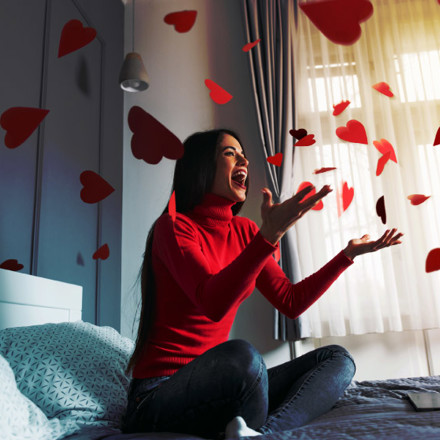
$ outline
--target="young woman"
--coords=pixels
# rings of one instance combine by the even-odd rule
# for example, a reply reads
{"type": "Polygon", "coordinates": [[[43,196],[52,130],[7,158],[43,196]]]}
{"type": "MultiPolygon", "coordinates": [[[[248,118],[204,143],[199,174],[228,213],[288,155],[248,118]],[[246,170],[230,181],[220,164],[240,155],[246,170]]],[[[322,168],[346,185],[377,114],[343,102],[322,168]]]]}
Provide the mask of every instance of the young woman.
{"type": "Polygon", "coordinates": [[[368,241],[368,236],[349,241],[348,246],[316,273],[297,284],[292,284],[273,258],[280,239],[292,225],[332,190],[327,185],[314,195],[302,201],[312,188],[306,188],[281,204],[273,204],[271,192],[265,187],[261,210],[262,224],[261,229],[252,221],[237,215],[246,198],[249,184],[248,161],[238,136],[229,130],[213,130],[192,135],[184,143],[184,156],[176,162],[173,185],[176,199],[176,218],[174,222],[166,209],[152,227],[148,236],[141,274],[142,307],[135,349],[127,369],[132,375],[124,426],[124,432],[181,432],[209,438],[251,436],[299,427],[330,409],[342,394],[353,378],[355,366],[350,354],[340,346],[323,347],[276,367],[267,369],[261,356],[252,345],[242,340],[228,340],[228,335],[239,306],[256,288],[281,312],[292,318],[297,317],[319,298],[358,255],[400,243],[401,234],[393,228],[376,241],[368,241]]]}

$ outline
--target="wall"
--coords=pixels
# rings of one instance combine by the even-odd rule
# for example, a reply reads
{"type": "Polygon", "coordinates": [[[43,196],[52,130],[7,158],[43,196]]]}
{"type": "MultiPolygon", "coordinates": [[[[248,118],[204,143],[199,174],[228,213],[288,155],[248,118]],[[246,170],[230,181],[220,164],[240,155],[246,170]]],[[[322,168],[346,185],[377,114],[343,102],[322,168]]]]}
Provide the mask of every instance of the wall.
{"type": "MultiPolygon", "coordinates": [[[[153,115],[183,141],[187,136],[196,131],[220,127],[232,128],[240,134],[250,161],[250,171],[251,187],[247,202],[241,213],[260,224],[260,188],[265,186],[264,160],[258,135],[257,120],[254,108],[247,56],[241,49],[246,42],[241,12],[241,2],[234,0],[187,0],[183,9],[195,9],[198,13],[194,26],[188,33],[178,33],[163,21],[164,16],[171,12],[182,10],[182,3],[177,0],[137,0],[135,4],[135,51],[141,53],[150,78],[150,88],[145,92],[134,94],[125,93],[124,108],[125,120],[131,107],[137,105],[153,115]],[[223,106],[215,104],[209,96],[209,92],[203,82],[208,78],[216,82],[233,95],[233,99],[223,106]]],[[[139,286],[136,281],[144,250],[146,236],[153,222],[165,207],[170,195],[174,162],[163,158],[158,165],[150,165],[133,158],[130,147],[131,131],[124,122],[124,155],[122,259],[122,309],[121,328],[124,335],[131,336],[136,329],[133,320],[139,298],[139,286]]],[[[262,352],[269,366],[289,359],[289,344],[272,340],[272,306],[256,291],[240,308],[230,337],[248,339],[262,352]]],[[[128,1],[126,5],[126,51],[132,51],[131,24],[132,3],[128,1]]]]}

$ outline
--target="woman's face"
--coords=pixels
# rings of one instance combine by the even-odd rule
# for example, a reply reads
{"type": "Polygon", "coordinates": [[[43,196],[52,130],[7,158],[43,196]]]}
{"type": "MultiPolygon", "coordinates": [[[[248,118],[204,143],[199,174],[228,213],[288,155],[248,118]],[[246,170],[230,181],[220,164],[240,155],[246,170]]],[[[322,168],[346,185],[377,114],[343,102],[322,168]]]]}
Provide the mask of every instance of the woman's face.
{"type": "Polygon", "coordinates": [[[216,171],[213,186],[211,192],[218,195],[236,202],[243,202],[246,198],[246,186],[244,185],[247,178],[247,168],[249,163],[245,156],[240,144],[232,135],[224,134],[217,148],[217,154],[216,171]]]}

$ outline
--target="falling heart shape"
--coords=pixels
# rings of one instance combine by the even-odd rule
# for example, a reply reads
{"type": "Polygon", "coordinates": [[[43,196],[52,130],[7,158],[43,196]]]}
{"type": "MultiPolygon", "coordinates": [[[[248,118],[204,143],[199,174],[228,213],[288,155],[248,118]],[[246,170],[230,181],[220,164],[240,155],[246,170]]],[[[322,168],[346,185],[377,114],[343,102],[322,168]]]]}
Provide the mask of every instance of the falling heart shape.
{"type": "Polygon", "coordinates": [[[376,207],[376,211],[377,215],[381,218],[383,224],[386,224],[386,216],[385,203],[384,196],[382,196],[377,200],[376,207]]]}
{"type": "Polygon", "coordinates": [[[361,37],[361,29],[360,24],[370,18],[373,12],[373,6],[369,0],[325,0],[313,2],[301,3],[298,5],[306,15],[319,30],[331,41],[337,44],[348,45],[355,43],[361,37]]]}
{"type": "Polygon", "coordinates": [[[354,197],[354,189],[353,187],[349,188],[347,182],[343,182],[342,187],[342,188],[338,193],[337,203],[338,207],[338,216],[341,216],[348,208],[352,202],[352,201],[354,197]]]}
{"type": "Polygon", "coordinates": [[[10,259],[3,261],[0,265],[0,269],[2,269],[14,271],[18,271],[22,269],[23,269],[24,266],[20,263],[19,264],[17,259],[10,259]]]}
{"type": "Polygon", "coordinates": [[[339,104],[333,105],[333,115],[336,116],[337,116],[343,112],[348,106],[351,102],[348,100],[344,101],[341,101],[339,104]]]}
{"type": "MultiPolygon", "coordinates": [[[[310,186],[313,186],[313,189],[308,193],[301,200],[301,202],[316,194],[316,190],[314,186],[311,182],[305,181],[299,185],[299,186],[296,193],[297,193],[310,186]]],[[[322,210],[324,206],[322,200],[321,200],[312,208],[310,209],[314,210],[322,210]]]]}
{"type": "Polygon", "coordinates": [[[346,141],[355,143],[368,144],[366,132],[363,124],[356,120],[349,120],[345,126],[336,128],[336,135],[341,139],[346,141]]]}
{"type": "Polygon", "coordinates": [[[6,130],[5,141],[6,147],[12,149],[21,145],[36,129],[38,127],[49,112],[49,110],[27,107],[12,107],[2,113],[0,120],[0,126],[6,130]]]}
{"type": "Polygon", "coordinates": [[[319,174],[331,171],[337,169],[336,167],[322,167],[322,168],[314,170],[313,174],[319,174]]]}
{"type": "Polygon", "coordinates": [[[58,54],[58,58],[59,58],[77,50],[85,46],[95,39],[97,33],[95,29],[90,27],[84,27],[81,21],[74,19],[67,22],[64,26],[62,30],[59,45],[58,54]]]}
{"type": "Polygon", "coordinates": [[[422,194],[412,194],[414,195],[410,195],[407,197],[410,201],[413,206],[419,205],[424,202],[428,199],[430,198],[430,196],[426,196],[422,194]]]}
{"type": "Polygon", "coordinates": [[[133,155],[137,159],[141,159],[150,164],[156,164],[160,162],[163,156],[171,160],[176,160],[182,157],[184,152],[184,148],[182,142],[167,128],[151,115],[138,106],[133,106],[130,110],[128,116],[128,124],[133,134],[131,141],[131,147],[133,155]]]}
{"type": "Polygon", "coordinates": [[[80,177],[80,181],[83,185],[83,188],[80,193],[81,200],[87,203],[91,204],[96,203],[104,199],[112,193],[115,189],[104,179],[100,175],[95,172],[90,170],[86,170],[81,173],[80,177]]]}
{"type": "Polygon", "coordinates": [[[373,85],[372,88],[373,88],[379,92],[389,97],[393,97],[394,95],[390,88],[390,86],[385,82],[380,82],[378,83],[373,85]]]}
{"type": "Polygon", "coordinates": [[[283,158],[283,154],[282,153],[278,153],[273,156],[269,156],[267,159],[267,162],[272,164],[276,166],[281,166],[283,158]]]}
{"type": "Polygon", "coordinates": [[[173,191],[168,204],[168,211],[169,215],[172,217],[173,223],[176,219],[176,204],[175,195],[175,191],[173,191]]]}
{"type": "Polygon", "coordinates": [[[434,141],[433,146],[439,145],[440,143],[440,126],[439,129],[437,131],[436,136],[434,141]]]}
{"type": "Polygon", "coordinates": [[[197,11],[193,10],[183,10],[185,11],[180,11],[167,14],[164,18],[164,22],[170,25],[173,25],[176,31],[180,33],[184,33],[189,31],[193,26],[195,22],[197,15],[197,11]]]}
{"type": "Polygon", "coordinates": [[[376,176],[380,176],[382,173],[386,164],[390,158],[391,157],[391,153],[389,152],[380,157],[377,164],[376,175],[376,176]]]}
{"type": "Polygon", "coordinates": [[[390,155],[389,159],[397,163],[397,159],[396,156],[395,151],[391,143],[385,139],[380,139],[380,141],[373,141],[373,143],[376,148],[382,155],[387,155],[385,154],[390,153],[390,155]]]}
{"type": "Polygon", "coordinates": [[[109,256],[110,251],[109,250],[108,244],[105,244],[102,246],[94,253],[92,258],[96,260],[99,259],[106,260],[109,256]]]}
{"type": "Polygon", "coordinates": [[[292,136],[298,140],[300,140],[306,136],[307,136],[307,130],[303,129],[305,128],[301,128],[297,130],[289,130],[289,132],[292,136]]]}
{"type": "Polygon", "coordinates": [[[428,273],[440,270],[440,248],[435,248],[430,251],[427,256],[425,267],[426,272],[428,273]]]}
{"type": "Polygon", "coordinates": [[[294,145],[295,147],[310,146],[316,143],[316,141],[313,134],[309,134],[298,140],[294,145]]]}
{"type": "Polygon", "coordinates": [[[211,92],[210,91],[210,96],[213,101],[218,104],[225,104],[229,102],[233,97],[233,96],[213,81],[209,79],[205,79],[205,84],[211,92]]]}
{"type": "Polygon", "coordinates": [[[249,51],[257,45],[261,40],[262,39],[257,39],[256,41],[245,44],[242,49],[244,52],[248,52],[249,51]]]}

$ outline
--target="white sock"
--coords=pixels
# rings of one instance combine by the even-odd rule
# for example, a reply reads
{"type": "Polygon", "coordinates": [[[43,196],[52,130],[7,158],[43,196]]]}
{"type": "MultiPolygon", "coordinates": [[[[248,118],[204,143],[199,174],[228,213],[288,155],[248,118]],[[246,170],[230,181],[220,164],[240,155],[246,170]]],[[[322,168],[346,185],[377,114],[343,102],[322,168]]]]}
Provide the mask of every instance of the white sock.
{"type": "Polygon", "coordinates": [[[235,439],[240,437],[253,436],[258,436],[262,434],[252,429],[247,426],[245,421],[241,416],[237,416],[228,423],[225,430],[225,439],[235,439]]]}

